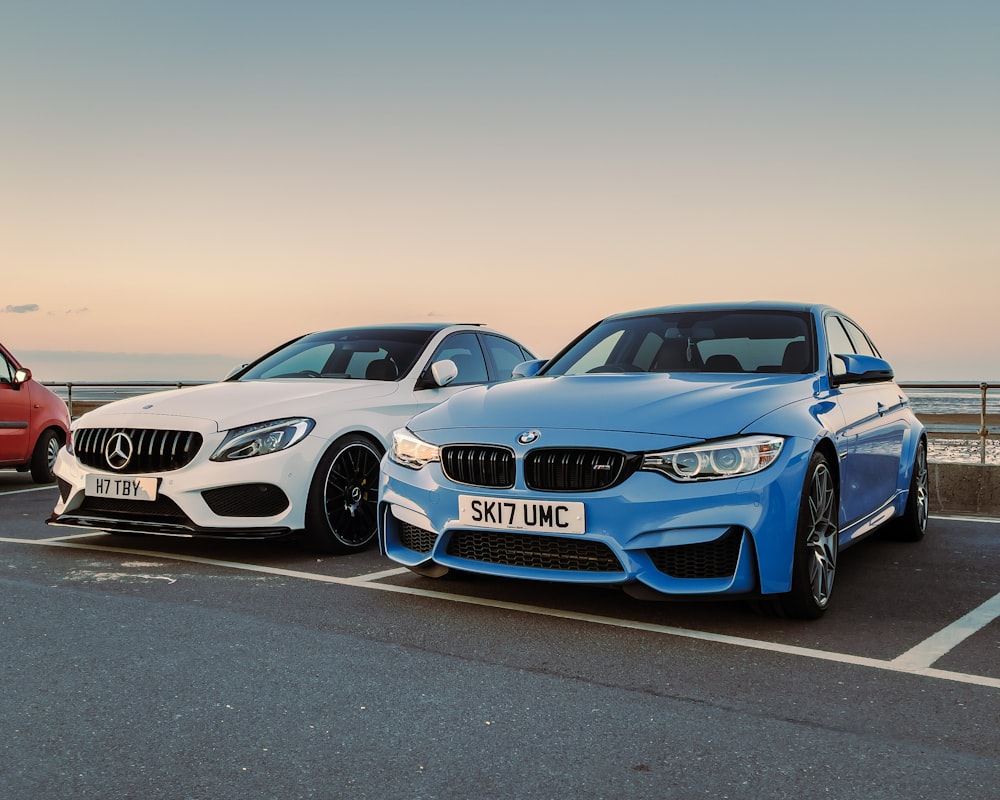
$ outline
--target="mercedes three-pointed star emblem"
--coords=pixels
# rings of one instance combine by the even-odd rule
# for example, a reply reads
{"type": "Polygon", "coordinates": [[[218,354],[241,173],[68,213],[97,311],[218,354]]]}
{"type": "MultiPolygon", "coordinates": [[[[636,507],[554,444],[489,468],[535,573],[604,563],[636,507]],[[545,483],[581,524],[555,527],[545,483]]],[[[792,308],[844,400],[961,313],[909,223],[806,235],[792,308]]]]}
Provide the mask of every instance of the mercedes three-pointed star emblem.
{"type": "Polygon", "coordinates": [[[114,470],[119,471],[125,468],[129,463],[133,455],[134,447],[131,439],[127,433],[121,432],[117,432],[109,439],[104,451],[106,461],[109,467],[114,470]]]}

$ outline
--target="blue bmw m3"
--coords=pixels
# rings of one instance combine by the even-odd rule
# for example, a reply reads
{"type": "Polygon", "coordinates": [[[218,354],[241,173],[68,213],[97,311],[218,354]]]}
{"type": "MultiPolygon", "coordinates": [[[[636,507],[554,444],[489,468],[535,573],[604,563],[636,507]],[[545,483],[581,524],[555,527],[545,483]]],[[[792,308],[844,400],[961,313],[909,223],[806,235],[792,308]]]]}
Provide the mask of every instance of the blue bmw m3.
{"type": "Polygon", "coordinates": [[[396,430],[382,466],[378,511],[380,547],[389,558],[424,576],[439,577],[452,570],[521,579],[614,585],[639,598],[745,597],[763,612],[804,619],[819,618],[829,606],[840,551],[880,529],[911,542],[924,537],[928,515],[927,435],[870,337],[850,318],[830,306],[779,303],[667,306],[611,316],[593,325],[550,360],[522,363],[511,382],[465,390],[396,430]]]}

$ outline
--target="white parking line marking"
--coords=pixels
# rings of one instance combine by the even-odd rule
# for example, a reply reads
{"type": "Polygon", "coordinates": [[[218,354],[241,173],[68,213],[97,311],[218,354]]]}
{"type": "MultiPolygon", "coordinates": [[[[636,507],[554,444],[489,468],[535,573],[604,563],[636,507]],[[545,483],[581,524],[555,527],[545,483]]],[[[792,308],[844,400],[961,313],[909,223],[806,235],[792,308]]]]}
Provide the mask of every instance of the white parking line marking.
{"type": "Polygon", "coordinates": [[[39,540],[47,543],[67,541],[71,541],[84,538],[91,538],[99,536],[106,536],[108,532],[102,531],[93,531],[84,533],[62,536],[45,538],[47,539],[39,540]]]}
{"type": "Polygon", "coordinates": [[[19,489],[14,489],[7,491],[0,492],[0,496],[5,495],[13,495],[34,492],[49,490],[57,488],[53,485],[45,485],[41,486],[19,489]]]}
{"type": "Polygon", "coordinates": [[[375,582],[365,576],[345,578],[279,568],[176,554],[67,542],[17,539],[0,537],[0,542],[27,545],[37,545],[142,556],[229,568],[236,570],[277,575],[333,584],[359,587],[485,607],[628,629],[803,657],[1000,689],[1000,678],[967,674],[935,669],[922,665],[857,656],[707,632],[528,605],[375,582]]]}
{"type": "Polygon", "coordinates": [[[890,661],[837,653],[707,632],[580,613],[514,603],[386,584],[369,584],[370,588],[386,591],[434,598],[448,601],[508,610],[655,633],[793,655],[840,663],[906,673],[996,688],[1000,688],[1000,679],[921,667],[899,666],[890,661]]]}
{"type": "Polygon", "coordinates": [[[379,580],[385,578],[408,573],[410,571],[405,567],[398,567],[400,568],[391,569],[355,577],[351,580],[358,582],[369,582],[379,580]]]}
{"type": "Polygon", "coordinates": [[[1000,593],[978,607],[892,661],[892,663],[902,668],[920,668],[928,667],[963,641],[1000,617],[1000,593]]]}

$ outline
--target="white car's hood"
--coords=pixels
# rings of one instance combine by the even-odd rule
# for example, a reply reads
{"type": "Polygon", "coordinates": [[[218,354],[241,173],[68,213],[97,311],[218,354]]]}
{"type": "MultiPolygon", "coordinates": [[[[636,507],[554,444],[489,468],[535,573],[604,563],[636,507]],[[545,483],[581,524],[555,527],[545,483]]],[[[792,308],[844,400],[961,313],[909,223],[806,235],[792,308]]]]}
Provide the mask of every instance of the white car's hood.
{"type": "Polygon", "coordinates": [[[242,381],[217,383],[153,393],[113,402],[82,415],[76,427],[158,427],[157,418],[190,418],[214,423],[219,430],[280,418],[328,414],[332,407],[341,410],[368,405],[372,400],[389,396],[398,390],[399,384],[394,382],[332,379],[242,381]]]}

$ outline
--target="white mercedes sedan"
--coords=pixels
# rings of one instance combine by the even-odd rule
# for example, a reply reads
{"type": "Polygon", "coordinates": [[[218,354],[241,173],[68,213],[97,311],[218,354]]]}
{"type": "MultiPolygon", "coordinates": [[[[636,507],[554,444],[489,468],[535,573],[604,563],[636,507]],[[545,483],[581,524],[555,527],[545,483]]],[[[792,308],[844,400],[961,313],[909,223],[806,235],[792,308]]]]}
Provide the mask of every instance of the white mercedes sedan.
{"type": "Polygon", "coordinates": [[[314,547],[326,552],[347,553],[363,549],[375,540],[379,466],[392,434],[412,416],[471,386],[507,381],[516,365],[535,357],[531,351],[509,337],[477,324],[419,324],[341,329],[304,335],[275,349],[221,382],[161,392],[112,402],[83,415],[73,424],[70,441],[59,452],[54,469],[60,496],[48,524],[116,533],[240,539],[278,537],[302,533],[314,547]]]}

